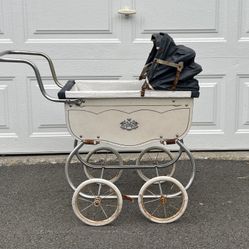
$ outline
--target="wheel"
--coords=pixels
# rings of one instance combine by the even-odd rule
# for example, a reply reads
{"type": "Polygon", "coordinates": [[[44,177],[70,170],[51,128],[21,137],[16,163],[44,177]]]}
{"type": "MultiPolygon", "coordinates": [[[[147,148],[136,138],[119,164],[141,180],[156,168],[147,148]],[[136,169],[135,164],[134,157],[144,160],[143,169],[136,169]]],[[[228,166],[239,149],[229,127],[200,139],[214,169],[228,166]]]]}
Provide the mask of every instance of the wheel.
{"type": "MultiPolygon", "coordinates": [[[[89,164],[94,165],[99,165],[103,166],[110,165],[118,165],[122,166],[123,162],[121,157],[117,151],[109,147],[101,147],[95,149],[88,154],[86,160],[89,164]]],[[[122,173],[122,170],[118,169],[111,169],[109,170],[105,170],[106,175],[105,173],[103,177],[103,178],[113,182],[117,181],[120,177],[122,173]]],[[[101,175],[101,169],[95,169],[88,167],[84,165],[84,171],[88,179],[99,178],[101,175]]]]}
{"type": "MultiPolygon", "coordinates": [[[[153,166],[165,164],[172,160],[173,160],[173,156],[170,151],[163,147],[155,146],[154,147],[150,147],[142,151],[139,156],[136,162],[136,166],[149,165],[153,166]]],[[[150,169],[138,169],[137,172],[140,177],[145,181],[147,181],[152,178],[156,176],[157,176],[156,171],[156,170],[152,168],[150,169]]],[[[175,164],[173,164],[167,167],[159,168],[158,167],[159,175],[166,176],[164,175],[171,176],[174,174],[175,170],[175,164]]]]}
{"type": "Polygon", "coordinates": [[[139,207],[144,216],[150,220],[157,223],[170,223],[175,221],[181,217],[184,213],[186,209],[188,202],[188,196],[186,191],[181,183],[177,180],[171,177],[167,176],[160,176],[151,179],[144,184],[141,189],[139,193],[138,200],[139,207]]]}
{"type": "Polygon", "coordinates": [[[118,188],[111,182],[107,180],[103,179],[89,179],[80,184],[76,189],[73,195],[72,202],[73,211],[80,220],[89,225],[94,226],[101,226],[106,225],[112,222],[117,218],[121,211],[123,202],[122,196],[118,188]]]}

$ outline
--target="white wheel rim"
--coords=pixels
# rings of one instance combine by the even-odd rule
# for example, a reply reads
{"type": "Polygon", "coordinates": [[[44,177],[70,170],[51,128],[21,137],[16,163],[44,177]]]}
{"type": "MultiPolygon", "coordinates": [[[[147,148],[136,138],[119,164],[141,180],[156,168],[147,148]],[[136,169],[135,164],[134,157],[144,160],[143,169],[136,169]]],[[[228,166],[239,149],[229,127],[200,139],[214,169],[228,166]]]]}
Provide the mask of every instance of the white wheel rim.
{"type": "MultiPolygon", "coordinates": [[[[160,177],[155,177],[146,182],[139,191],[138,202],[140,210],[145,217],[154,222],[159,223],[170,223],[175,221],[181,217],[184,213],[187,207],[188,201],[188,196],[186,191],[182,184],[177,180],[174,178],[167,176],[158,176],[160,177]],[[147,211],[144,205],[144,194],[146,189],[151,185],[156,183],[159,182],[163,182],[161,183],[170,182],[174,184],[179,188],[180,192],[182,195],[182,203],[180,208],[178,212],[177,211],[175,215],[169,217],[161,218],[154,216],[147,211]]],[[[171,198],[177,198],[177,196],[175,195],[169,195],[166,197],[171,198]]],[[[159,200],[160,193],[159,195],[154,198],[159,200]]]]}
{"type": "Polygon", "coordinates": [[[89,225],[94,226],[101,226],[106,225],[112,222],[117,218],[120,213],[122,209],[123,201],[122,196],[118,188],[111,182],[107,180],[103,179],[99,179],[95,178],[96,179],[90,179],[83,182],[77,187],[73,195],[72,200],[72,204],[73,210],[75,214],[80,220],[89,225]],[[78,203],[78,198],[84,196],[84,195],[81,191],[88,185],[94,183],[106,185],[113,190],[116,196],[117,202],[117,206],[114,213],[109,217],[100,221],[92,220],[84,216],[79,208],[78,203]]]}

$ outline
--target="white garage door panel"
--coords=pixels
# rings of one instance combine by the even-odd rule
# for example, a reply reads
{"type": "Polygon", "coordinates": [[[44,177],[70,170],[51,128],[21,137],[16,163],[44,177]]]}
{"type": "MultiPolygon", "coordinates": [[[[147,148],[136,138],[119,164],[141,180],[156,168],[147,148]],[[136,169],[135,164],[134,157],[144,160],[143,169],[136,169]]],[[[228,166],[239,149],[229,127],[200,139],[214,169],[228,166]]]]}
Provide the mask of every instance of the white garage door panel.
{"type": "Polygon", "coordinates": [[[236,86],[237,84],[236,91],[236,98],[237,100],[236,105],[236,109],[235,110],[238,116],[236,120],[236,136],[243,136],[243,134],[245,134],[249,135],[249,69],[248,60],[244,59],[242,60],[241,58],[240,66],[237,71],[236,80],[236,86]]]}
{"type": "Polygon", "coordinates": [[[142,10],[136,15],[137,21],[137,36],[143,37],[145,35],[155,31],[162,32],[168,32],[182,34],[187,37],[197,37],[196,34],[198,34],[198,38],[205,37],[210,37],[211,33],[213,37],[224,37],[224,27],[227,10],[226,1],[224,0],[219,1],[217,0],[212,0],[208,1],[203,4],[203,1],[195,0],[188,1],[180,0],[173,3],[169,0],[164,1],[163,5],[161,0],[152,1],[148,0],[140,1],[135,1],[137,9],[142,10]]]}
{"type": "MultiPolygon", "coordinates": [[[[201,89],[201,97],[195,101],[193,123],[190,133],[186,138],[186,143],[193,149],[249,149],[249,143],[249,0],[213,0],[207,1],[191,0],[187,1],[183,0],[174,1],[166,0],[83,0],[62,1],[36,0],[0,0],[0,51],[10,49],[19,49],[43,51],[51,56],[55,64],[59,80],[65,82],[70,79],[106,80],[133,79],[137,78],[152,47],[150,39],[152,32],[169,32],[178,44],[184,44],[196,50],[197,54],[197,62],[202,65],[203,71],[198,77],[201,89]],[[128,17],[118,14],[118,9],[125,6],[136,9],[137,13],[128,17]]],[[[0,153],[30,153],[65,152],[70,151],[72,147],[72,139],[66,129],[63,104],[52,103],[42,97],[31,69],[24,65],[5,64],[0,63],[0,153]]],[[[56,96],[58,89],[53,82],[47,64],[42,60],[35,57],[34,61],[40,69],[43,76],[45,88],[51,94],[56,96]]]]}
{"type": "Polygon", "coordinates": [[[85,0],[61,1],[61,0],[45,1],[41,0],[37,1],[24,0],[24,10],[25,22],[27,25],[27,36],[28,42],[32,42],[32,39],[41,39],[41,42],[47,42],[51,39],[59,39],[63,40],[76,39],[88,40],[90,42],[97,38],[97,43],[104,39],[110,42],[118,41],[117,17],[114,13],[113,9],[116,8],[115,5],[118,1],[106,0],[98,1],[100,0],[85,0]]]}
{"type": "Polygon", "coordinates": [[[16,107],[15,100],[13,97],[13,92],[15,91],[14,82],[13,83],[14,77],[0,77],[0,114],[1,112],[0,121],[0,129],[6,133],[10,136],[16,136],[14,124],[15,122],[11,116],[11,113],[16,113],[16,107]]]}
{"type": "Polygon", "coordinates": [[[239,32],[240,40],[247,40],[248,42],[249,36],[249,2],[246,0],[240,0],[239,3],[238,9],[239,15],[239,20],[238,18],[239,24],[239,32]]]}
{"type": "Polygon", "coordinates": [[[9,43],[11,42],[13,27],[11,22],[9,22],[13,19],[12,15],[12,11],[7,12],[4,10],[9,9],[10,11],[12,7],[11,2],[11,1],[0,0],[0,44],[3,43],[9,43]]]}

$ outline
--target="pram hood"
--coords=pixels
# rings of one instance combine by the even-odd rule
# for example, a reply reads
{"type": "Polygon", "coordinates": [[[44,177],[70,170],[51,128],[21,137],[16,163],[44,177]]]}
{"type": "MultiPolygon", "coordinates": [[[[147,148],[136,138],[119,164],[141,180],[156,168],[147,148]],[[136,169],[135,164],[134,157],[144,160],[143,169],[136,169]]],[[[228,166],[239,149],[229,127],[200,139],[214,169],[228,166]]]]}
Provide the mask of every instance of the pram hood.
{"type": "Polygon", "coordinates": [[[202,67],[198,64],[194,62],[196,54],[194,50],[190,48],[183,45],[176,45],[174,41],[168,34],[164,33],[156,33],[152,35],[151,39],[153,42],[153,47],[150,53],[146,62],[145,70],[144,70],[147,81],[152,86],[154,90],[172,90],[172,84],[175,82],[175,87],[173,90],[184,91],[192,91],[192,97],[199,97],[199,86],[198,82],[194,77],[202,71],[202,67]],[[176,75],[177,68],[171,65],[167,65],[167,63],[178,65],[183,62],[183,67],[179,73],[176,83],[176,75]]]}

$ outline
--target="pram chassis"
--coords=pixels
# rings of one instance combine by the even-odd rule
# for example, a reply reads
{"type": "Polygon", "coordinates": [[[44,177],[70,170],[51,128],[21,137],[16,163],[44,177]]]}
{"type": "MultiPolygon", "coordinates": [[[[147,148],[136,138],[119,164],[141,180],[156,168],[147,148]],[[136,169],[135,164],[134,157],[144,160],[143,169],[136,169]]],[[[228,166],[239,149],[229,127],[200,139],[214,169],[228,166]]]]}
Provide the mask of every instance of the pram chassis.
{"type": "MultiPolygon", "coordinates": [[[[188,198],[186,190],[190,187],[194,179],[196,170],[193,156],[183,142],[183,138],[186,134],[190,127],[192,115],[192,107],[191,105],[187,127],[180,135],[176,134],[173,138],[168,139],[161,136],[157,137],[157,141],[162,145],[173,143],[179,145],[179,152],[175,157],[170,156],[171,160],[166,163],[150,165],[125,165],[121,164],[115,165],[95,165],[83,159],[79,153],[80,149],[86,144],[98,144],[106,141],[112,144],[120,144],[116,141],[107,141],[105,137],[102,139],[96,136],[92,139],[89,137],[86,138],[73,130],[70,126],[70,117],[67,118],[67,124],[69,130],[75,139],[74,144],[74,148],[67,158],[65,165],[65,173],[67,181],[74,192],[72,203],[73,209],[78,218],[87,224],[95,226],[100,226],[108,224],[116,219],[122,208],[123,199],[138,199],[138,203],[141,211],[147,218],[154,222],[161,223],[170,223],[180,218],[183,214],[187,206],[188,198]],[[156,170],[156,177],[148,180],[141,189],[138,195],[133,194],[126,196],[122,196],[118,188],[110,181],[104,179],[104,171],[114,169],[118,170],[131,169],[154,169],[156,170]],[[169,167],[175,164],[179,159],[185,151],[191,163],[191,174],[189,180],[184,186],[177,180],[171,176],[160,176],[159,169],[169,167]],[[70,176],[70,167],[72,160],[75,155],[85,168],[89,168],[101,170],[100,177],[87,180],[76,186],[70,176]],[[90,203],[89,207],[101,208],[103,217],[97,220],[84,216],[78,206],[79,199],[86,200],[90,203]],[[178,196],[182,198],[180,206],[174,213],[167,216],[165,205],[172,199],[178,199],[178,196]],[[109,215],[102,206],[103,199],[117,201],[115,210],[109,215]],[[149,203],[159,200],[159,205],[153,213],[145,209],[146,199],[153,199],[146,202],[149,203]],[[96,195],[82,192],[90,184],[95,184],[98,190],[96,195]],[[176,186],[177,190],[172,191],[168,194],[164,194],[163,185],[168,183],[172,186],[176,186]],[[159,186],[159,193],[155,194],[149,191],[145,194],[147,188],[159,186]],[[101,189],[106,186],[113,191],[101,195],[101,189]],[[163,217],[157,217],[155,214],[159,206],[163,211],[163,217]]],[[[19,63],[28,64],[34,71],[42,95],[48,100],[65,104],[65,110],[68,110],[72,107],[78,108],[85,107],[85,103],[86,99],[81,97],[71,97],[62,99],[51,97],[45,90],[39,70],[35,64],[29,60],[20,58],[4,57],[6,55],[18,55],[39,56],[45,58],[49,65],[53,79],[57,86],[61,88],[64,86],[58,81],[52,61],[46,54],[38,52],[22,51],[5,51],[0,54],[0,62],[19,63]]],[[[142,139],[138,136],[137,143],[129,145],[136,146],[142,139]]],[[[98,95],[97,97],[91,97],[91,99],[99,99],[98,95]]],[[[126,130],[134,129],[129,126],[126,130]]],[[[152,142],[147,139],[145,142],[148,143],[152,142]]],[[[175,99],[171,95],[170,100],[175,99]]],[[[69,115],[68,111],[65,115],[69,115]]],[[[122,101],[125,98],[121,97],[122,101]]],[[[87,206],[85,210],[89,208],[87,206]]]]}

